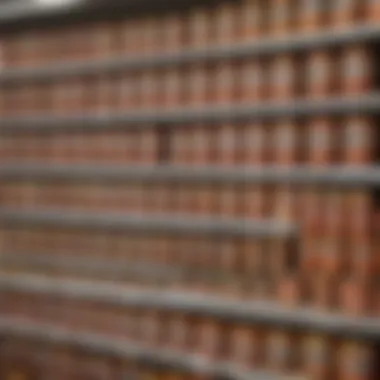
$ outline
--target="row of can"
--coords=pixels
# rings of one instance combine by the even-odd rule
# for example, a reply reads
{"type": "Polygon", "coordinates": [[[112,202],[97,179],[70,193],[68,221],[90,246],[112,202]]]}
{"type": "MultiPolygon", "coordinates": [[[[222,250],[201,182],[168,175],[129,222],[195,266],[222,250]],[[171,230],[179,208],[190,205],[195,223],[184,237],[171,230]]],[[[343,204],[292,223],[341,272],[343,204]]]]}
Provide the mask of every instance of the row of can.
{"type": "Polygon", "coordinates": [[[350,45],[340,50],[315,50],[305,56],[282,54],[269,58],[248,58],[238,61],[227,60],[216,63],[199,63],[188,66],[170,67],[162,69],[145,69],[112,74],[90,75],[77,78],[70,78],[34,83],[23,83],[2,88],[1,95],[2,111],[6,116],[48,113],[63,114],[87,111],[102,113],[116,111],[163,108],[172,109],[182,106],[228,105],[238,103],[247,103],[265,101],[282,101],[294,98],[320,98],[339,94],[350,95],[367,93],[376,90],[378,86],[378,77],[376,69],[377,58],[371,47],[363,45],[350,45]]]}
{"type": "Polygon", "coordinates": [[[8,67],[20,67],[39,65],[66,60],[100,59],[119,54],[134,56],[161,54],[187,49],[247,42],[263,37],[276,38],[303,32],[316,32],[331,29],[334,33],[337,29],[380,20],[380,8],[376,0],[353,0],[342,2],[335,2],[323,0],[273,0],[269,1],[257,0],[243,0],[239,1],[224,1],[213,7],[194,8],[189,12],[183,12],[159,14],[146,17],[135,17],[124,20],[104,21],[56,27],[48,31],[39,29],[7,35],[2,41],[2,65],[8,67]]]}
{"type": "Polygon", "coordinates": [[[378,160],[378,134],[375,121],[369,117],[341,118],[317,117],[303,120],[285,119],[269,122],[202,124],[194,124],[186,126],[169,128],[150,126],[125,130],[120,129],[97,131],[56,131],[48,133],[3,134],[0,143],[0,156],[3,162],[22,161],[32,162],[73,163],[94,163],[119,164],[131,163],[150,165],[157,163],[177,165],[208,165],[229,166],[233,165],[300,164],[322,165],[335,164],[369,164],[378,160]]]}
{"type": "Polygon", "coordinates": [[[278,328],[264,327],[200,316],[167,311],[130,309],[113,307],[103,304],[84,301],[77,301],[25,294],[7,293],[2,299],[4,314],[16,317],[21,316],[30,320],[37,320],[41,323],[48,322],[60,326],[70,327],[71,331],[87,331],[127,340],[147,347],[174,350],[211,361],[227,361],[239,368],[245,369],[262,368],[296,374],[303,374],[317,380],[337,379],[346,380],[374,380],[378,374],[378,349],[372,345],[346,339],[329,338],[323,335],[310,335],[300,332],[289,331],[278,328]]]}
{"type": "Polygon", "coordinates": [[[359,238],[369,237],[377,231],[379,220],[379,207],[375,192],[362,188],[344,189],[333,187],[273,185],[194,184],[182,183],[169,184],[157,183],[133,183],[122,185],[71,184],[60,181],[54,184],[30,182],[24,183],[2,183],[0,189],[3,203],[18,210],[65,209],[78,212],[89,211],[97,213],[107,212],[119,215],[127,215],[207,217],[230,220],[246,218],[264,222],[269,220],[280,222],[286,221],[302,223],[303,235],[338,237],[347,236],[359,238]]]}

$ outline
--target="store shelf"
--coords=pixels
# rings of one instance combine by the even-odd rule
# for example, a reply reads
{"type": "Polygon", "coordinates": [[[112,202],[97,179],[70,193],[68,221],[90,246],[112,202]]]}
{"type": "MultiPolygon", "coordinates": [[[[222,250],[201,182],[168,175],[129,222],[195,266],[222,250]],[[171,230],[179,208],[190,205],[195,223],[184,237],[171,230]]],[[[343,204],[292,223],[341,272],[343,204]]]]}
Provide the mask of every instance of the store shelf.
{"type": "Polygon", "coordinates": [[[246,236],[262,238],[273,237],[287,237],[297,234],[297,228],[290,223],[280,222],[269,220],[260,221],[242,220],[233,221],[207,217],[201,218],[166,216],[159,217],[151,215],[129,215],[100,212],[102,213],[88,212],[84,213],[72,212],[68,212],[63,210],[45,211],[36,211],[9,209],[4,207],[0,209],[0,223],[7,225],[38,225],[60,227],[100,229],[105,230],[121,230],[136,231],[154,233],[163,233],[167,232],[179,234],[201,234],[221,236],[246,236]]]}
{"type": "Polygon", "coordinates": [[[33,339],[47,343],[69,346],[73,346],[88,352],[96,353],[120,359],[124,359],[131,360],[136,363],[156,368],[165,368],[182,371],[186,373],[192,373],[208,375],[215,379],[236,380],[304,380],[304,377],[292,376],[284,376],[258,371],[249,373],[236,369],[232,369],[228,363],[216,363],[207,361],[201,357],[182,354],[164,349],[151,349],[120,339],[113,339],[108,336],[97,334],[81,332],[77,331],[73,332],[67,329],[49,324],[43,324],[15,317],[13,318],[0,318],[0,334],[6,338],[13,337],[24,339],[33,339]]]}
{"type": "Polygon", "coordinates": [[[56,296],[72,297],[76,299],[90,300],[103,302],[136,308],[144,308],[176,311],[199,315],[203,315],[226,320],[232,320],[298,331],[310,331],[343,337],[347,339],[355,339],[379,342],[380,338],[380,322],[378,318],[365,317],[361,318],[351,317],[303,308],[291,308],[287,309],[279,305],[269,302],[253,302],[228,300],[216,297],[174,291],[138,290],[119,285],[107,284],[90,281],[60,280],[44,277],[25,275],[19,276],[2,273],[0,277],[0,291],[18,291],[56,296]]]}
{"type": "Polygon", "coordinates": [[[349,29],[333,30],[310,34],[303,34],[276,39],[261,39],[257,41],[226,46],[213,46],[200,50],[188,50],[180,52],[135,58],[125,56],[109,58],[100,61],[76,62],[68,62],[34,68],[6,69],[0,75],[0,84],[21,82],[46,80],[65,77],[109,73],[115,73],[128,70],[154,68],[192,64],[193,63],[227,60],[263,56],[282,53],[291,53],[311,50],[319,48],[332,48],[351,43],[362,43],[380,40],[380,25],[364,25],[349,29]]]}
{"type": "Polygon", "coordinates": [[[44,273],[74,276],[80,275],[83,278],[94,276],[98,279],[119,280],[136,280],[141,283],[147,280],[151,283],[154,282],[160,282],[164,283],[184,279],[185,271],[183,267],[167,264],[157,264],[129,259],[119,259],[115,258],[111,261],[107,258],[78,255],[74,253],[69,254],[66,252],[63,254],[52,252],[47,253],[31,252],[0,252],[0,266],[4,268],[13,268],[21,272],[25,270],[29,273],[44,273]]]}
{"type": "Polygon", "coordinates": [[[191,183],[224,184],[224,183],[251,184],[261,183],[268,184],[300,184],[354,186],[380,186],[380,166],[332,166],[326,167],[306,166],[235,166],[231,168],[219,166],[203,166],[199,167],[166,165],[157,166],[91,165],[64,165],[26,164],[2,164],[0,168],[0,181],[53,181],[60,180],[76,182],[106,182],[107,184],[117,182],[143,182],[147,183],[158,182],[166,182],[186,184],[191,183]]]}
{"type": "Polygon", "coordinates": [[[124,128],[151,127],[160,124],[168,126],[184,127],[196,123],[209,123],[220,122],[245,121],[253,119],[270,119],[284,117],[290,117],[330,115],[354,115],[366,113],[380,113],[380,94],[374,94],[356,97],[356,96],[341,98],[325,98],[321,100],[309,99],[303,99],[289,102],[277,103],[269,103],[231,106],[227,107],[213,106],[198,108],[188,108],[162,111],[158,110],[154,111],[146,110],[128,113],[115,113],[111,112],[97,115],[49,116],[37,116],[2,118],[0,133],[24,133],[30,131],[36,131],[53,132],[57,130],[77,129],[91,131],[98,129],[124,128]]]}

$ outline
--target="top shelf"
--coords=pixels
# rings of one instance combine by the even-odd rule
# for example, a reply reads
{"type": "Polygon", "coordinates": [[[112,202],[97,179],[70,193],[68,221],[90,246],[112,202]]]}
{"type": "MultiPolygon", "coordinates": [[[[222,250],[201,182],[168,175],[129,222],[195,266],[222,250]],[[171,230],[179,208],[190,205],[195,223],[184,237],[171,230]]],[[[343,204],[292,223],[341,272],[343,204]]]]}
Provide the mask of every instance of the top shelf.
{"type": "MultiPolygon", "coordinates": [[[[210,47],[203,49],[182,51],[173,53],[132,58],[128,56],[115,57],[96,61],[89,61],[67,62],[32,68],[4,69],[0,74],[0,84],[4,84],[18,82],[47,80],[57,78],[106,73],[114,73],[124,70],[130,70],[146,68],[157,68],[175,65],[185,65],[200,62],[216,62],[227,59],[241,59],[247,57],[271,55],[272,54],[298,52],[311,50],[319,48],[326,48],[337,47],[345,44],[360,43],[369,43],[380,39],[380,25],[368,25],[346,29],[332,30],[315,34],[297,35],[284,38],[266,38],[251,42],[224,46],[210,47]]],[[[0,8],[0,29],[2,21],[1,8],[0,8]]]]}

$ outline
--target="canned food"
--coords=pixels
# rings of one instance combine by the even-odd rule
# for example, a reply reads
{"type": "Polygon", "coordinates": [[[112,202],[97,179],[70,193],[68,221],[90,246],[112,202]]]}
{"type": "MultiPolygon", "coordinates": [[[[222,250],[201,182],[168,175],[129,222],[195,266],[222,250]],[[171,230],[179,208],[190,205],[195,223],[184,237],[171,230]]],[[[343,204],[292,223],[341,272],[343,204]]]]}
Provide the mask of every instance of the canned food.
{"type": "Polygon", "coordinates": [[[328,97],[335,92],[337,87],[335,71],[335,57],[329,50],[317,50],[310,53],[306,60],[306,79],[305,88],[307,96],[314,98],[328,97]]]}
{"type": "Polygon", "coordinates": [[[331,237],[322,239],[320,247],[321,264],[321,268],[325,274],[332,275],[336,274],[343,273],[347,266],[347,257],[343,253],[344,247],[343,243],[343,239],[338,237],[331,237]]]}
{"type": "Polygon", "coordinates": [[[279,331],[277,332],[273,332],[268,335],[266,345],[266,351],[267,365],[269,369],[277,371],[288,371],[294,368],[297,360],[298,360],[296,350],[296,340],[288,333],[279,331]]]}
{"type": "Polygon", "coordinates": [[[376,246],[378,238],[376,237],[370,239],[350,237],[347,242],[347,249],[349,253],[349,258],[352,272],[356,274],[359,278],[373,278],[380,273],[380,261],[376,254],[378,247],[376,246]]]}
{"type": "Polygon", "coordinates": [[[338,374],[337,379],[342,380],[367,380],[376,378],[376,360],[374,348],[363,343],[355,342],[343,342],[338,353],[338,374]]]}
{"type": "Polygon", "coordinates": [[[270,94],[271,99],[278,100],[286,100],[297,97],[299,94],[300,84],[298,79],[302,77],[299,72],[299,67],[297,60],[294,56],[286,55],[279,55],[272,61],[271,66],[271,86],[270,94]]]}
{"type": "Polygon", "coordinates": [[[163,42],[163,35],[162,25],[160,25],[160,17],[156,16],[150,16],[137,20],[138,25],[134,25],[132,20],[130,20],[129,30],[126,31],[127,34],[126,37],[133,38],[136,40],[134,41],[129,41],[130,44],[140,44],[140,47],[138,48],[142,54],[149,56],[158,53],[162,49],[166,42],[167,41],[163,42]],[[138,35],[133,28],[134,27],[139,31],[138,35]],[[128,33],[130,34],[128,37],[128,33]]]}
{"type": "Polygon", "coordinates": [[[327,276],[323,274],[319,274],[310,280],[310,293],[312,305],[318,309],[327,310],[336,310],[338,304],[338,286],[336,276],[327,276]]]}
{"type": "Polygon", "coordinates": [[[256,39],[262,35],[264,31],[263,26],[265,18],[263,3],[261,0],[243,0],[241,3],[241,11],[239,15],[240,33],[243,41],[251,41],[256,39]]]}
{"type": "Polygon", "coordinates": [[[217,161],[219,165],[225,166],[229,166],[235,164],[237,160],[237,135],[236,126],[231,124],[224,124],[219,127],[219,134],[218,138],[219,152],[217,161]]]}
{"type": "Polygon", "coordinates": [[[178,68],[171,68],[162,73],[162,84],[163,88],[160,92],[162,97],[162,102],[165,107],[171,109],[176,108],[183,104],[184,98],[183,77],[180,72],[178,68]]]}
{"type": "Polygon", "coordinates": [[[344,144],[343,161],[348,164],[370,164],[375,158],[375,152],[376,148],[375,141],[377,141],[377,132],[372,120],[368,118],[358,116],[358,117],[349,118],[343,122],[343,138],[344,144]]]}
{"type": "Polygon", "coordinates": [[[199,323],[198,342],[196,351],[207,359],[210,360],[215,360],[220,359],[223,352],[223,344],[222,335],[223,331],[222,327],[214,320],[203,319],[199,323]]]}
{"type": "Polygon", "coordinates": [[[311,120],[309,126],[309,160],[310,164],[321,165],[329,165],[338,161],[339,156],[338,152],[337,135],[336,129],[331,120],[324,118],[316,118],[318,119],[311,120]]]}
{"type": "Polygon", "coordinates": [[[230,333],[229,354],[229,361],[235,365],[240,368],[248,369],[252,369],[259,364],[260,359],[260,347],[257,336],[253,330],[248,326],[241,325],[239,326],[233,326],[230,333]]]}
{"type": "Polygon", "coordinates": [[[195,106],[199,107],[204,106],[209,101],[210,97],[209,74],[209,70],[208,66],[201,64],[195,64],[190,66],[188,70],[186,90],[186,103],[190,106],[195,106]]]}
{"type": "Polygon", "coordinates": [[[324,235],[333,238],[338,238],[343,236],[345,230],[346,218],[346,207],[345,209],[346,194],[340,189],[332,189],[324,192],[322,196],[324,200],[323,199],[324,208],[323,217],[324,235]]]}
{"type": "Polygon", "coordinates": [[[147,50],[146,44],[142,44],[142,32],[141,28],[142,24],[141,19],[135,18],[129,18],[122,21],[120,28],[120,41],[119,49],[121,54],[127,56],[127,55],[132,57],[138,55],[142,54],[144,45],[147,50]]]}
{"type": "Polygon", "coordinates": [[[300,129],[294,120],[283,120],[274,125],[272,136],[273,145],[272,152],[270,155],[274,164],[285,165],[296,164],[300,162],[303,156],[304,145],[302,139],[302,134],[301,127],[300,129]]]}
{"type": "Polygon", "coordinates": [[[359,277],[355,274],[343,280],[340,286],[339,292],[340,300],[340,307],[343,313],[358,316],[366,315],[367,316],[373,313],[374,309],[374,299],[373,294],[374,290],[371,285],[371,280],[370,282],[369,277],[365,278],[359,277]]]}
{"type": "Polygon", "coordinates": [[[365,9],[366,18],[369,22],[373,23],[371,22],[377,23],[380,19],[380,5],[378,1],[376,0],[366,0],[365,5],[365,9]]]}
{"type": "Polygon", "coordinates": [[[267,161],[269,153],[269,135],[266,129],[266,125],[261,122],[253,122],[244,126],[243,125],[242,136],[242,141],[243,161],[245,165],[250,166],[261,166],[267,161]]]}
{"type": "Polygon", "coordinates": [[[303,289],[302,288],[303,284],[300,280],[299,276],[293,275],[284,275],[279,278],[277,289],[277,297],[280,302],[287,307],[292,307],[299,306],[302,301],[302,293],[303,289]]]}
{"type": "Polygon", "coordinates": [[[197,166],[208,165],[211,161],[211,146],[210,146],[212,142],[210,138],[209,127],[208,125],[199,124],[192,126],[194,133],[194,137],[193,141],[194,145],[193,148],[193,154],[192,163],[197,166]]]}
{"type": "Polygon", "coordinates": [[[236,65],[232,62],[221,62],[215,66],[214,70],[214,89],[213,94],[215,98],[216,103],[222,105],[229,105],[235,101],[237,97],[236,74],[236,65]]]}
{"type": "Polygon", "coordinates": [[[329,23],[329,19],[327,11],[327,4],[328,4],[326,0],[301,0],[299,18],[300,16],[300,25],[302,30],[309,32],[314,32],[323,28],[329,23]]]}
{"type": "Polygon", "coordinates": [[[269,3],[268,8],[269,14],[268,16],[269,30],[270,33],[276,36],[283,36],[291,32],[294,27],[296,23],[296,10],[297,2],[293,0],[274,0],[269,3]]]}
{"type": "Polygon", "coordinates": [[[237,28],[239,19],[237,18],[238,14],[238,10],[236,4],[233,2],[230,1],[226,2],[221,2],[217,6],[215,12],[213,21],[215,26],[215,37],[216,43],[222,45],[227,44],[231,44],[236,42],[237,36],[237,28]]]}
{"type": "Polygon", "coordinates": [[[245,218],[250,219],[259,220],[265,217],[267,213],[267,210],[269,201],[268,197],[267,190],[264,186],[254,185],[247,185],[244,190],[243,200],[244,204],[244,210],[245,210],[244,214],[245,218]]]}
{"type": "Polygon", "coordinates": [[[211,25],[214,23],[210,22],[211,20],[211,14],[210,9],[205,7],[199,8],[193,10],[189,16],[188,27],[188,41],[191,48],[203,48],[209,45],[212,39],[213,35],[211,25]]]}
{"type": "Polygon", "coordinates": [[[374,232],[374,208],[375,206],[372,192],[361,188],[357,188],[348,191],[346,200],[348,232],[352,237],[369,240],[374,232]]]}
{"type": "Polygon", "coordinates": [[[234,71],[237,76],[237,94],[243,103],[251,104],[265,100],[268,92],[268,82],[269,78],[266,67],[265,62],[256,58],[250,59],[247,58],[241,62],[238,72],[234,71]]]}
{"type": "MultiPolygon", "coordinates": [[[[172,87],[169,87],[169,73],[172,73],[172,71],[168,71],[165,77],[166,81],[164,82],[167,87],[163,89],[159,89],[159,80],[158,73],[153,70],[146,69],[142,71],[141,78],[140,87],[141,107],[145,109],[154,109],[158,107],[160,103],[164,103],[165,105],[172,104],[173,99],[169,96],[172,95],[172,87]],[[159,98],[164,92],[164,100],[159,98]]],[[[128,98],[125,99],[128,101],[128,98]]],[[[129,94],[125,94],[126,96],[129,94]]]]}
{"type": "Polygon", "coordinates": [[[344,27],[353,26],[357,22],[361,22],[362,12],[363,8],[360,1],[356,0],[339,0],[337,1],[331,2],[332,19],[334,26],[340,27],[344,27]]]}
{"type": "Polygon", "coordinates": [[[331,343],[324,336],[308,336],[303,339],[302,351],[303,369],[307,376],[314,380],[325,380],[334,378],[334,351],[331,343]]]}

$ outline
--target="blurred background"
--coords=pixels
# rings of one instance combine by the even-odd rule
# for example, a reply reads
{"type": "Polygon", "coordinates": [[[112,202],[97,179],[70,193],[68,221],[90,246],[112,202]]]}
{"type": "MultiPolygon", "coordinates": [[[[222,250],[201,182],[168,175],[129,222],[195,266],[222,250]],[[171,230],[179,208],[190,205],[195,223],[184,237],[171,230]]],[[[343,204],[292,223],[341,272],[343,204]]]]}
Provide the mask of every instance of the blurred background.
{"type": "Polygon", "coordinates": [[[0,380],[380,380],[380,195],[379,82],[380,2],[373,0],[182,0],[92,0],[2,0],[0,4],[0,380]]]}

